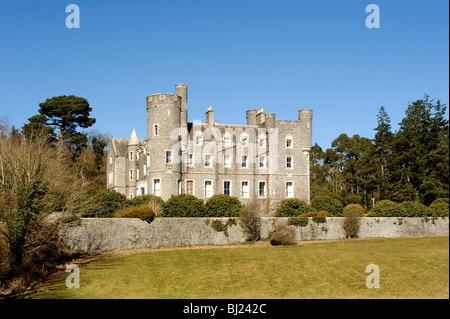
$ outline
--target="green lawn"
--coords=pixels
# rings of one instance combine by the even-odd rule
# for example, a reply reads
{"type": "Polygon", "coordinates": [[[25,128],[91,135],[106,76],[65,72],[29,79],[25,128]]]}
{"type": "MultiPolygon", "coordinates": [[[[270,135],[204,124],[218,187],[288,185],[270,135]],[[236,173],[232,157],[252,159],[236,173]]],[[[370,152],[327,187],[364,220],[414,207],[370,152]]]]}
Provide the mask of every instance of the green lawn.
{"type": "Polygon", "coordinates": [[[102,256],[89,263],[80,266],[80,288],[65,288],[65,273],[51,289],[35,294],[34,298],[301,298],[449,298],[449,236],[432,237],[385,239],[348,240],[302,244],[282,247],[255,247],[249,245],[226,248],[159,250],[116,256],[102,256]],[[365,267],[370,264],[377,264],[380,270],[380,288],[367,289],[365,267]]]}

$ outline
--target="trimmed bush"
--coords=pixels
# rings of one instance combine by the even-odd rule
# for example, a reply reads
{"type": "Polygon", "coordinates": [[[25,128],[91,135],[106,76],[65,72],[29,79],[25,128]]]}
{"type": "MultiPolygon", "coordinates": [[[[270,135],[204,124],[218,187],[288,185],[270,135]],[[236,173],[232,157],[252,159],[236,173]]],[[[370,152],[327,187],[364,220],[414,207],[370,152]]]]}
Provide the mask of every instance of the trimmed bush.
{"type": "Polygon", "coordinates": [[[402,206],[392,201],[388,200],[382,200],[375,204],[375,205],[367,216],[370,217],[403,217],[403,211],[402,206]]]}
{"type": "Polygon", "coordinates": [[[116,212],[115,217],[122,218],[139,218],[150,223],[155,218],[155,214],[149,207],[145,206],[135,206],[133,207],[125,208],[116,212]]]}
{"type": "Polygon", "coordinates": [[[325,196],[317,196],[312,200],[311,205],[312,209],[317,212],[321,211],[325,211],[333,215],[334,216],[339,217],[343,215],[343,205],[337,200],[333,198],[325,196]]]}
{"type": "Polygon", "coordinates": [[[192,195],[184,194],[177,195],[173,195],[166,201],[164,205],[163,212],[164,217],[204,217],[206,213],[205,205],[202,200],[192,195]]]}
{"type": "Polygon", "coordinates": [[[274,217],[294,217],[299,215],[305,213],[311,212],[311,207],[307,203],[296,198],[289,198],[281,201],[278,206],[275,212],[274,217]]]}
{"type": "Polygon", "coordinates": [[[103,217],[108,218],[113,217],[115,212],[125,207],[129,206],[129,203],[124,195],[113,190],[104,190],[99,192],[94,196],[84,203],[76,212],[82,217],[103,217]]]}
{"type": "Polygon", "coordinates": [[[217,194],[208,199],[205,205],[206,211],[205,217],[238,217],[242,205],[238,198],[223,194],[217,194]]]}
{"type": "Polygon", "coordinates": [[[274,230],[270,235],[270,244],[273,245],[294,245],[295,243],[295,230],[287,225],[285,224],[275,224],[274,230]]]}
{"type": "Polygon", "coordinates": [[[357,204],[348,204],[344,209],[344,217],[350,214],[353,214],[359,217],[363,217],[365,215],[365,211],[363,207],[361,205],[357,204]]]}
{"type": "Polygon", "coordinates": [[[447,198],[440,198],[438,199],[437,199],[431,204],[429,208],[434,212],[434,216],[439,217],[448,217],[449,215],[449,199],[447,198]]]}
{"type": "Polygon", "coordinates": [[[162,207],[164,206],[164,201],[161,197],[151,194],[147,194],[145,195],[141,195],[137,196],[130,200],[128,200],[128,201],[131,206],[145,206],[149,205],[149,203],[153,202],[153,201],[157,203],[162,207]]]}
{"type": "Polygon", "coordinates": [[[434,211],[430,208],[421,203],[414,201],[405,201],[400,204],[400,205],[402,209],[402,216],[407,217],[433,217],[434,215],[434,211]]]}

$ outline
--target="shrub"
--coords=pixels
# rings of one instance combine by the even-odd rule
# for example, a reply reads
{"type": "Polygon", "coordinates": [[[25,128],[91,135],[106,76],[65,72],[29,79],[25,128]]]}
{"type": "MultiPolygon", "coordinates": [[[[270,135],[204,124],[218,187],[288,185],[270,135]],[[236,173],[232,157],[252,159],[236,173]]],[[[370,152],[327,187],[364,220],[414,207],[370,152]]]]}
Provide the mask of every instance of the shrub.
{"type": "Polygon", "coordinates": [[[325,211],[321,211],[317,212],[311,212],[302,214],[297,217],[333,217],[333,215],[325,211]]]}
{"type": "Polygon", "coordinates": [[[147,206],[151,204],[152,203],[157,203],[162,208],[164,205],[164,201],[161,197],[151,194],[147,194],[145,195],[141,195],[137,196],[132,199],[127,200],[130,206],[147,206]]]}
{"type": "Polygon", "coordinates": [[[430,209],[433,211],[435,216],[438,217],[444,217],[449,216],[449,199],[447,198],[438,198],[440,199],[436,199],[430,206],[430,209]]]}
{"type": "Polygon", "coordinates": [[[382,200],[377,203],[376,203],[369,214],[366,215],[369,217],[402,217],[403,213],[401,205],[389,200],[382,200]]]}
{"type": "Polygon", "coordinates": [[[275,212],[274,217],[292,217],[297,216],[301,214],[311,212],[311,207],[306,203],[296,198],[289,198],[281,201],[277,208],[275,212]]]}
{"type": "Polygon", "coordinates": [[[217,194],[208,199],[205,205],[206,211],[205,216],[210,217],[239,217],[239,211],[242,205],[238,198],[223,194],[217,194]]]}
{"type": "Polygon", "coordinates": [[[363,217],[365,215],[365,211],[363,207],[361,205],[357,204],[350,204],[344,207],[344,217],[349,214],[354,214],[359,217],[363,217]]]}
{"type": "Polygon", "coordinates": [[[347,206],[346,205],[346,209],[344,209],[344,214],[343,227],[347,238],[355,237],[359,229],[359,225],[361,214],[361,210],[358,208],[362,208],[360,205],[356,204],[351,204],[347,206]],[[348,207],[354,205],[360,206],[358,207],[353,207],[348,208],[348,207]]]}
{"type": "Polygon", "coordinates": [[[164,212],[164,217],[204,217],[206,212],[204,204],[202,200],[192,195],[184,194],[178,195],[173,195],[165,202],[163,210],[164,212]]]}
{"type": "Polygon", "coordinates": [[[83,204],[77,211],[81,217],[113,217],[116,211],[128,206],[129,204],[125,196],[124,195],[113,190],[104,190],[99,192],[94,196],[85,202],[83,204]]]}
{"type": "Polygon", "coordinates": [[[342,216],[343,212],[343,207],[341,203],[337,200],[333,198],[325,196],[317,196],[312,200],[311,204],[311,208],[312,207],[314,211],[325,211],[337,217],[342,216]]]}
{"type": "Polygon", "coordinates": [[[407,217],[431,217],[434,215],[434,211],[430,208],[421,203],[414,201],[405,201],[400,204],[400,205],[402,209],[402,216],[407,217]]]}
{"type": "Polygon", "coordinates": [[[275,224],[274,230],[269,237],[271,245],[294,245],[295,243],[295,230],[287,225],[285,224],[275,224]]]}
{"type": "Polygon", "coordinates": [[[362,205],[363,203],[363,201],[360,195],[354,194],[350,194],[345,197],[345,203],[346,201],[347,205],[354,204],[358,204],[362,205]]]}
{"type": "Polygon", "coordinates": [[[287,224],[289,225],[293,225],[299,227],[303,227],[308,225],[309,219],[306,217],[290,217],[288,220],[287,224]]]}
{"type": "Polygon", "coordinates": [[[131,207],[125,208],[116,212],[115,217],[122,218],[139,218],[150,223],[155,218],[155,214],[149,207],[145,206],[135,206],[131,207]]]}
{"type": "Polygon", "coordinates": [[[254,241],[259,240],[260,236],[260,222],[258,217],[258,213],[257,206],[254,202],[250,202],[246,205],[243,205],[240,210],[239,215],[239,224],[243,230],[243,231],[246,236],[246,241],[254,241]]]}

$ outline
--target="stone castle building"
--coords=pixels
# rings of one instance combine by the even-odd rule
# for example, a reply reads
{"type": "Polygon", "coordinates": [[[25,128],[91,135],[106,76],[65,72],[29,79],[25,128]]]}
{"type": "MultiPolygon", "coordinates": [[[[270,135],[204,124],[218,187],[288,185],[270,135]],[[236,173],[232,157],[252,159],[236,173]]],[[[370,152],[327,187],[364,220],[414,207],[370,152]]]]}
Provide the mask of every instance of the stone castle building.
{"type": "Polygon", "coordinates": [[[147,97],[146,103],[147,113],[147,135],[145,139],[139,139],[134,129],[129,139],[110,138],[107,168],[107,187],[124,194],[129,198],[146,194],[154,194],[166,200],[172,195],[182,193],[190,194],[205,200],[215,194],[226,194],[239,198],[243,203],[253,200],[267,208],[267,212],[273,211],[279,201],[285,198],[294,197],[309,203],[310,197],[309,153],[312,141],[312,109],[298,110],[298,120],[277,120],[274,113],[265,113],[262,108],[246,110],[247,125],[228,125],[215,121],[212,106],[207,109],[205,123],[196,122],[188,123],[187,84],[177,84],[175,94],[153,94],[147,97]]]}

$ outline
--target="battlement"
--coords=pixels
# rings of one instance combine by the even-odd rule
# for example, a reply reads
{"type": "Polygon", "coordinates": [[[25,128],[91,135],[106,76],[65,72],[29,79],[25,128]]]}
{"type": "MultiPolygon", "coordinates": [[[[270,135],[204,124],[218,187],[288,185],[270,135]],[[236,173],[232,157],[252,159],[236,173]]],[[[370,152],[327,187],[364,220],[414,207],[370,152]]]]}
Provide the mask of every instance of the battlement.
{"type": "Polygon", "coordinates": [[[299,128],[301,124],[301,122],[297,120],[275,120],[275,126],[278,128],[299,128]]]}
{"type": "Polygon", "coordinates": [[[179,96],[174,94],[168,93],[156,93],[158,94],[153,94],[148,96],[147,99],[147,103],[165,103],[163,104],[170,103],[175,103],[179,105],[181,102],[182,98],[179,96]]]}
{"type": "Polygon", "coordinates": [[[298,111],[298,118],[299,120],[304,119],[312,119],[313,113],[314,112],[310,109],[303,109],[298,111]]]}

